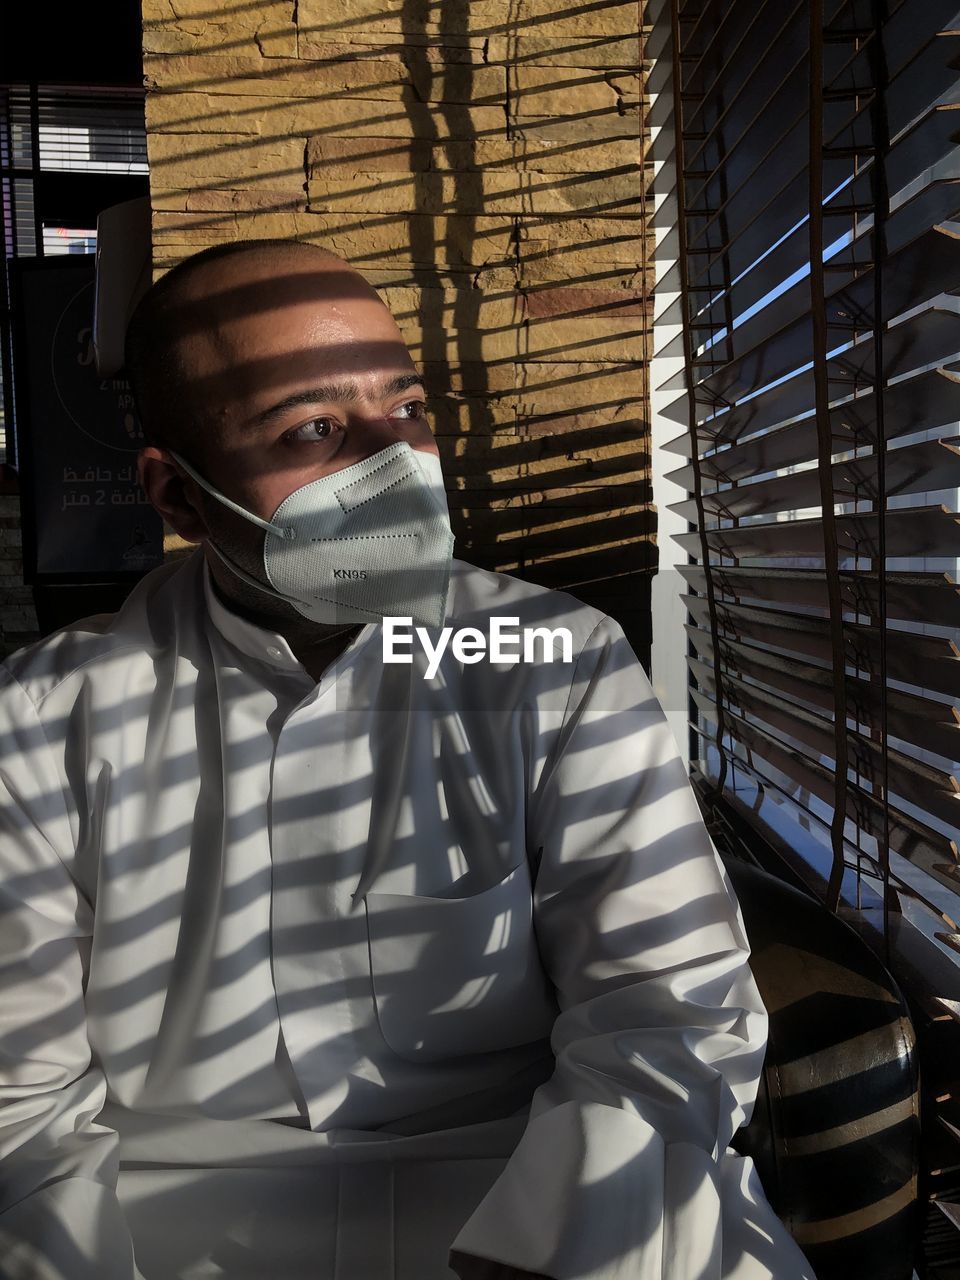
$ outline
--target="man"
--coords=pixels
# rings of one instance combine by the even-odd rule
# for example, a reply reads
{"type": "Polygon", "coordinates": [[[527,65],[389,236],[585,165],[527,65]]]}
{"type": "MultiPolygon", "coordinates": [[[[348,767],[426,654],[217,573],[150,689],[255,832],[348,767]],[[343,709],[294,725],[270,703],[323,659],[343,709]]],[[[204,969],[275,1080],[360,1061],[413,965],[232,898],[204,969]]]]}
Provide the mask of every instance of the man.
{"type": "Polygon", "coordinates": [[[202,549],[145,577],[117,616],[86,619],[7,660],[2,687],[3,1099],[0,1140],[5,1176],[0,1236],[7,1279],[439,1280],[459,1276],[676,1280],[811,1280],[810,1268],[766,1203],[751,1165],[727,1149],[753,1104],[767,1029],[735,901],[705,831],[661,713],[617,624],[573,599],[453,561],[422,384],[392,319],[373,289],[338,257],[305,245],[255,242],[197,255],[167,275],[141,302],[130,329],[127,359],[150,444],[139,457],[142,487],[172,528],[202,549]],[[500,618],[570,634],[552,662],[497,661],[449,644],[428,676],[442,626],[488,634],[500,618]],[[398,663],[384,661],[385,617],[423,624],[398,663]]]}

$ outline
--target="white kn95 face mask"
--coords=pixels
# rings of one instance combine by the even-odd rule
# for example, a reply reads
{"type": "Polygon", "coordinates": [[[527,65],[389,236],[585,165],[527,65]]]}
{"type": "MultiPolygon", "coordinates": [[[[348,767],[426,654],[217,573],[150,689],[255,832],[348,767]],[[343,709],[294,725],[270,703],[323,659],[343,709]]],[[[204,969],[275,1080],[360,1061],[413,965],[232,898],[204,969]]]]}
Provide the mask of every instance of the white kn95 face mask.
{"type": "Polygon", "coordinates": [[[438,628],[444,621],[454,539],[451,531],[440,463],[434,454],[412,449],[407,442],[398,442],[355,464],[304,485],[287,496],[268,522],[221,494],[172,449],[171,455],[213,498],[266,531],[263,553],[265,574],[273,589],[254,579],[209,539],[208,545],[233,573],[255,588],[289,602],[300,614],[321,624],[380,623],[384,617],[410,617],[415,624],[438,628]]]}

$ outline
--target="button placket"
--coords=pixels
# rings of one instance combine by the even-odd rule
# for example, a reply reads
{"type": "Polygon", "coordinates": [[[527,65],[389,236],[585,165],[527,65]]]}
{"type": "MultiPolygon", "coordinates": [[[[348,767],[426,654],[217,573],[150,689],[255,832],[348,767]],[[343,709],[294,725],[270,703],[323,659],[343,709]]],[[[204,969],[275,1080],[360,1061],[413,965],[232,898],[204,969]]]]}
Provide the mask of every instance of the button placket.
{"type": "Polygon", "coordinates": [[[356,1017],[350,998],[351,952],[366,944],[363,913],[354,908],[351,894],[356,875],[353,865],[362,853],[354,831],[346,831],[342,809],[358,788],[350,777],[358,768],[358,753],[350,746],[346,713],[338,711],[330,688],[325,695],[315,690],[290,714],[279,734],[272,770],[270,813],[273,889],[272,921],[274,981],[285,1047],[308,1108],[311,1127],[320,1128],[346,1104],[351,1073],[363,1055],[354,1037],[356,1017]]]}

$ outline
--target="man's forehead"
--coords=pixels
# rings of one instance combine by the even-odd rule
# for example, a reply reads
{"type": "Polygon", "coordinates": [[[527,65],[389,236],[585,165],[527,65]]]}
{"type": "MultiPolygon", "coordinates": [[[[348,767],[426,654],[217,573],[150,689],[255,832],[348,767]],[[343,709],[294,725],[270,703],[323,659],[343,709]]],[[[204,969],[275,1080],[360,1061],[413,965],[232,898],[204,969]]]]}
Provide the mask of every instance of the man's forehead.
{"type": "Polygon", "coordinates": [[[205,263],[187,278],[176,291],[170,310],[181,313],[186,335],[215,323],[234,324],[269,317],[272,322],[282,318],[282,313],[306,307],[336,307],[367,303],[383,305],[375,289],[354,269],[339,258],[301,246],[299,252],[293,248],[243,253],[205,263]]]}
{"type": "Polygon", "coordinates": [[[206,408],[218,418],[235,420],[241,405],[244,419],[264,410],[280,398],[313,382],[350,382],[371,385],[414,366],[394,320],[372,286],[340,259],[318,253],[289,253],[281,250],[260,256],[252,253],[210,262],[182,293],[181,371],[197,399],[197,409],[206,408]]]}

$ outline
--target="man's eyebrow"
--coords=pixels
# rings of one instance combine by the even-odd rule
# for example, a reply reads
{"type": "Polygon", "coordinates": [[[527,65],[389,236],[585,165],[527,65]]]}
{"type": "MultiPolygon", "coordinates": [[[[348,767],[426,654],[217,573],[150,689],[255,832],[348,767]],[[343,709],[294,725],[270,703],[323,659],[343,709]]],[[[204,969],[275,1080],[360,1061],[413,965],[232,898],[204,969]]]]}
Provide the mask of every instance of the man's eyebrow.
{"type": "MultiPolygon", "coordinates": [[[[265,426],[292,409],[307,405],[326,402],[340,403],[360,399],[360,390],[355,382],[322,384],[291,394],[250,420],[248,427],[265,426]]],[[[385,383],[381,388],[381,394],[386,397],[414,387],[425,388],[424,380],[419,374],[409,373],[396,376],[385,383]]]]}

